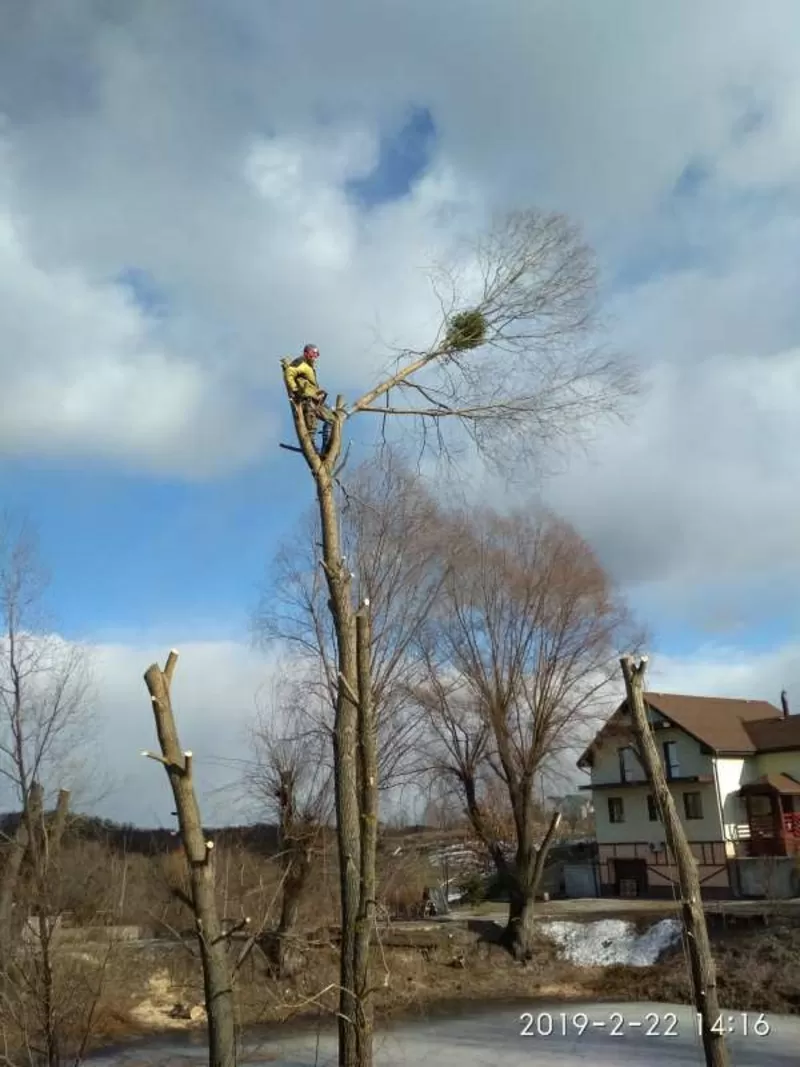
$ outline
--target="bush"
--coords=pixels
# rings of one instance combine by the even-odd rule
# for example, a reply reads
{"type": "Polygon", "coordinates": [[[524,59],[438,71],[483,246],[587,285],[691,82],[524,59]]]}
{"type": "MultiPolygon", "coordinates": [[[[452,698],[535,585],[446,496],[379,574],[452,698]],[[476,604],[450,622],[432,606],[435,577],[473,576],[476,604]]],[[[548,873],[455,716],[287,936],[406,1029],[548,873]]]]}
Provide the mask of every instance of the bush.
{"type": "Polygon", "coordinates": [[[476,905],[481,903],[487,899],[487,882],[485,878],[478,873],[472,873],[461,885],[462,892],[461,903],[471,905],[476,905]]]}

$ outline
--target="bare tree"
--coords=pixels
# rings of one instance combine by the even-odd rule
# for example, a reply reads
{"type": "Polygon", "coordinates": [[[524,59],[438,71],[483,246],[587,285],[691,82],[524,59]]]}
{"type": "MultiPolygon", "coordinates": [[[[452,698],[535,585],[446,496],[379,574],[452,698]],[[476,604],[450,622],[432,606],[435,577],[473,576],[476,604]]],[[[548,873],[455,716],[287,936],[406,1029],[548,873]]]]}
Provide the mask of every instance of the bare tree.
{"type": "MultiPolygon", "coordinates": [[[[372,684],[379,734],[379,772],[382,789],[393,788],[413,776],[415,748],[420,722],[417,708],[408,700],[408,690],[421,669],[413,640],[418,628],[431,609],[442,580],[437,531],[442,508],[398,454],[387,448],[379,461],[368,461],[357,468],[348,484],[341,519],[343,552],[357,578],[358,596],[369,601],[372,609],[372,684]]],[[[289,668],[302,682],[305,709],[313,716],[318,708],[317,722],[331,737],[338,690],[336,637],[328,604],[329,594],[319,563],[320,525],[314,514],[304,517],[295,532],[278,551],[253,624],[261,641],[280,641],[291,650],[293,660],[289,668]]]]}
{"type": "MultiPolygon", "coordinates": [[[[83,1062],[94,1030],[97,1008],[106,987],[107,970],[114,950],[111,943],[102,949],[76,954],[62,938],[64,921],[69,921],[75,897],[63,840],[69,813],[69,792],[60,791],[55,811],[47,814],[43,805],[44,790],[38,783],[32,783],[27,810],[22,813],[20,825],[24,832],[15,840],[26,844],[15,890],[16,937],[10,953],[3,960],[0,990],[0,1034],[5,1054],[3,1062],[40,1064],[55,1067],[67,1062],[76,1065],[83,1062]]],[[[97,916],[110,899],[99,894],[90,902],[82,902],[97,916]]],[[[82,890],[86,893],[86,874],[83,870],[82,890]]]]}
{"type": "Polygon", "coordinates": [[[25,811],[33,781],[38,781],[47,792],[49,783],[75,788],[82,768],[78,754],[90,747],[91,724],[89,664],[84,650],[53,633],[42,607],[48,579],[39,561],[34,534],[24,522],[16,527],[8,518],[0,526],[0,732],[0,777],[5,783],[7,796],[25,811]]]}
{"type": "Polygon", "coordinates": [[[252,732],[255,761],[246,776],[247,787],[256,796],[259,807],[274,819],[278,827],[278,854],[281,871],[278,923],[268,943],[268,955],[278,977],[284,977],[292,971],[298,955],[291,952],[301,903],[311,873],[314,856],[332,812],[332,769],[327,735],[320,731],[317,718],[308,711],[309,700],[302,680],[291,677],[292,663],[284,663],[278,673],[280,679],[274,688],[271,706],[264,711],[252,732]]]}
{"type": "Polygon", "coordinates": [[[593,328],[596,323],[595,272],[591,257],[575,231],[562,217],[525,211],[502,221],[476,249],[460,275],[474,280],[460,291],[455,272],[448,274],[451,292],[442,305],[441,325],[432,344],[423,350],[401,352],[392,371],[347,409],[342,396],[337,397],[326,445],[320,455],[308,428],[302,403],[289,397],[299,446],[314,482],[320,521],[321,555],[335,637],[335,685],[334,760],[342,922],[340,977],[339,1062],[342,1067],[367,1064],[367,1043],[359,1042],[355,985],[356,929],[361,908],[362,821],[359,809],[357,664],[352,577],[342,538],[336,488],[340,481],[345,421],[359,413],[410,417],[436,429],[436,446],[443,447],[442,426],[449,421],[463,430],[484,456],[496,462],[542,455],[542,449],[582,435],[598,417],[617,411],[631,381],[617,359],[605,355],[594,343],[593,328]],[[395,405],[392,393],[404,402],[395,405]]]}
{"type": "Polygon", "coordinates": [[[193,913],[203,972],[205,1000],[208,1023],[209,1067],[236,1067],[237,1051],[233,969],[228,957],[227,944],[217,906],[213,842],[206,840],[192,776],[192,753],[181,748],[171,703],[171,685],[178,654],[171,650],[163,670],[156,664],[150,665],[144,677],[151,700],[161,754],[146,752],[142,754],[163,763],[167,773],[176,805],[182,843],[189,869],[190,893],[186,903],[193,913]]]}
{"type": "Polygon", "coordinates": [[[571,526],[552,517],[502,516],[487,510],[456,517],[441,533],[458,567],[450,567],[437,604],[421,635],[429,676],[416,695],[428,713],[432,740],[429,771],[448,778],[460,791],[473,828],[508,883],[510,901],[507,941],[517,956],[528,956],[533,929],[533,907],[548,848],[559,823],[555,817],[545,829],[536,787],[543,773],[566,751],[578,746],[595,725],[616,668],[617,642],[627,618],[599,561],[571,526]],[[499,785],[504,803],[496,802],[499,785]]]}
{"type": "Polygon", "coordinates": [[[58,637],[43,609],[47,577],[38,557],[35,535],[29,525],[5,516],[0,524],[0,777],[6,797],[21,811],[18,824],[5,843],[5,861],[0,878],[0,978],[4,1024],[10,1020],[29,1054],[53,1067],[60,1063],[78,1026],[82,1012],[63,979],[63,953],[57,953],[55,935],[63,917],[64,899],[60,862],[61,842],[68,821],[71,793],[87,769],[81,756],[91,750],[92,726],[89,667],[85,650],[58,637]],[[48,802],[53,801],[55,810],[48,813],[48,802]]]}

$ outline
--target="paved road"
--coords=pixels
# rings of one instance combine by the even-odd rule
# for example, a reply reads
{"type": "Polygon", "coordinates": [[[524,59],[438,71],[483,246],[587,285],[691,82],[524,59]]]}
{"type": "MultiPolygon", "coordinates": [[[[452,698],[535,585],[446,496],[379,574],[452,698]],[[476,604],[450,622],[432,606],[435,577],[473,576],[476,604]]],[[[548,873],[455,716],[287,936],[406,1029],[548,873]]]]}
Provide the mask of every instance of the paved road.
{"type": "MultiPolygon", "coordinates": [[[[376,1067],[532,1067],[577,1067],[586,1063],[622,1067],[700,1067],[704,1062],[691,1011],[685,1007],[655,1004],[612,1004],[580,1006],[557,1003],[531,1006],[530,1031],[554,1031],[548,1036],[523,1036],[519,1010],[494,1011],[458,1019],[402,1024],[376,1036],[376,1067]]],[[[798,1063],[797,1047],[800,1042],[800,1019],[768,1015],[769,1034],[742,1034],[742,1015],[729,1016],[740,1032],[729,1039],[731,1067],[789,1067],[798,1063]]],[[[337,1062],[334,1036],[325,1033],[318,1042],[313,1035],[296,1036],[280,1041],[270,1040],[247,1050],[240,1061],[241,1066],[269,1063],[274,1067],[321,1067],[337,1062]]],[[[95,1060],[96,1067],[115,1065],[150,1067],[207,1062],[207,1054],[199,1047],[180,1049],[174,1046],[95,1060]]],[[[759,1016],[749,1015],[748,1022],[751,1028],[759,1016]]]]}

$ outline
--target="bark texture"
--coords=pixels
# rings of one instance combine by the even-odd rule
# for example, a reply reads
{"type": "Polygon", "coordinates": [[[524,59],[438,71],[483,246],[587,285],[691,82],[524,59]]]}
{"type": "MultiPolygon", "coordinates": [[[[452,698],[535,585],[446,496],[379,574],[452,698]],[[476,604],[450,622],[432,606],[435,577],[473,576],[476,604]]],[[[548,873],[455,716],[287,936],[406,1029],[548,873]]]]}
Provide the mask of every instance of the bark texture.
{"type": "Polygon", "coordinates": [[[531,822],[525,825],[525,836],[518,850],[511,881],[509,905],[509,917],[505,933],[506,942],[515,959],[524,960],[531,957],[535,928],[535,902],[551,846],[561,821],[561,814],[556,812],[552,817],[544,837],[537,850],[531,839],[531,822]]]}
{"type": "Polygon", "coordinates": [[[621,658],[628,704],[640,759],[652,788],[663,822],[667,844],[677,869],[685,937],[689,953],[694,1002],[702,1021],[702,1042],[707,1067],[728,1067],[729,1061],[724,1037],[711,1029],[721,1019],[715,965],[710,946],[696,863],[673,799],[649,722],[644,697],[644,677],[646,657],[636,666],[631,656],[621,658]]]}
{"type": "Polygon", "coordinates": [[[374,1015],[371,993],[370,966],[370,950],[376,904],[376,866],[378,807],[378,761],[377,728],[372,688],[371,653],[371,634],[369,603],[364,602],[356,617],[356,638],[358,693],[358,735],[361,837],[360,902],[356,933],[354,966],[356,983],[358,1067],[371,1067],[373,1060],[373,1037],[374,1015]]]}
{"type": "Polygon", "coordinates": [[[182,842],[190,872],[191,902],[202,964],[208,1027],[209,1067],[235,1067],[237,1060],[236,1027],[232,969],[217,907],[212,842],[206,841],[192,777],[192,755],[181,748],[172,709],[170,689],[178,654],[174,650],[169,653],[163,672],[156,663],[150,666],[144,676],[151,699],[161,751],[161,761],[164,765],[173,791],[182,842]]]}
{"type": "Polygon", "coordinates": [[[39,783],[33,783],[29,791],[19,823],[12,838],[7,845],[6,858],[0,882],[0,966],[5,974],[11,962],[19,929],[14,912],[15,895],[23,873],[23,863],[28,855],[32,840],[32,828],[39,824],[43,807],[43,789],[39,783]]]}
{"type": "Polygon", "coordinates": [[[341,927],[338,1025],[339,1033],[339,1067],[369,1067],[372,1062],[372,1035],[360,1003],[357,964],[363,970],[361,949],[357,949],[365,868],[370,862],[369,844],[362,858],[362,817],[361,758],[359,742],[359,681],[355,610],[352,597],[352,577],[343,550],[335,491],[338,464],[341,452],[342,430],[346,415],[341,395],[332,414],[331,436],[324,457],[317,454],[298,405],[291,404],[296,433],[302,453],[314,479],[322,537],[322,566],[329,592],[329,605],[336,638],[337,686],[333,738],[334,760],[334,785],[340,882],[341,927]]]}

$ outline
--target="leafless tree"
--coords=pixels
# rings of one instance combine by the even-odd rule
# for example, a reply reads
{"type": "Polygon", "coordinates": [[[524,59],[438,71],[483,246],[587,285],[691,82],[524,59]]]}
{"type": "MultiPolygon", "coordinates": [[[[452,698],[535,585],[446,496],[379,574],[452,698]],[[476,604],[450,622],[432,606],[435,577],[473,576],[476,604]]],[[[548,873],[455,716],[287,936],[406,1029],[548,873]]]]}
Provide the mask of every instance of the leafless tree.
{"type": "Polygon", "coordinates": [[[428,713],[432,739],[429,770],[457,786],[475,832],[508,882],[510,899],[507,939],[516,956],[528,956],[533,929],[533,906],[549,845],[558,823],[552,820],[546,834],[536,787],[543,773],[565,752],[578,746],[595,728],[616,669],[618,641],[625,639],[626,612],[612,590],[607,575],[585,541],[566,523],[550,516],[534,517],[521,513],[506,517],[486,510],[457,516],[440,532],[459,568],[450,568],[435,609],[421,635],[429,676],[416,695],[428,713]]]}
{"type": "Polygon", "coordinates": [[[268,955],[278,978],[290,973],[299,955],[291,952],[302,898],[312,872],[314,856],[332,813],[333,802],[331,758],[327,735],[320,730],[317,717],[309,710],[309,695],[301,679],[291,675],[291,663],[281,664],[269,707],[262,712],[251,734],[255,758],[246,775],[246,783],[260,810],[273,819],[278,827],[278,852],[281,874],[277,925],[267,943],[268,955]]]}
{"type": "Polygon", "coordinates": [[[4,781],[6,796],[24,812],[34,780],[51,792],[55,786],[75,788],[84,769],[79,754],[91,748],[90,672],[86,651],[54,634],[42,606],[48,579],[39,561],[34,533],[25,523],[15,525],[9,518],[0,523],[0,734],[0,777],[4,781]]]}
{"type": "Polygon", "coordinates": [[[5,860],[0,877],[0,979],[4,1033],[7,1039],[9,1022],[28,1053],[53,1067],[61,1062],[68,1036],[73,1038],[80,1013],[63,980],[63,954],[58,954],[54,937],[64,913],[60,857],[62,840],[69,816],[71,792],[88,768],[81,755],[91,751],[92,725],[89,665],[85,651],[57,636],[43,608],[48,578],[39,560],[35,536],[30,526],[5,516],[0,523],[0,773],[5,795],[20,813],[18,825],[4,843],[5,860]]]}
{"type": "MultiPolygon", "coordinates": [[[[69,923],[75,897],[63,840],[69,812],[69,792],[60,791],[55,812],[46,813],[43,804],[44,790],[34,782],[20,824],[21,833],[15,837],[15,845],[25,844],[15,888],[15,935],[11,951],[3,958],[0,976],[0,1038],[4,1052],[3,1062],[39,1064],[58,1067],[65,1063],[80,1064],[85,1058],[94,1029],[97,1007],[106,989],[107,972],[113,950],[112,943],[91,952],[76,953],[63,938],[65,922],[69,923]]],[[[98,895],[90,902],[83,900],[83,909],[92,908],[92,915],[100,915],[109,898],[98,895]]],[[[86,870],[82,887],[85,894],[86,870]]]]}
{"type": "MultiPolygon", "coordinates": [[[[379,733],[379,776],[383,790],[401,785],[412,776],[419,723],[418,709],[408,702],[407,693],[420,668],[414,644],[414,635],[433,604],[442,579],[437,532],[441,507],[398,454],[387,448],[379,462],[369,461],[357,468],[349,482],[341,518],[343,552],[357,578],[358,596],[372,606],[372,682],[379,733]]],[[[321,729],[332,735],[338,689],[336,636],[328,604],[329,592],[319,561],[320,526],[317,515],[304,516],[298,528],[277,553],[254,620],[255,633],[263,641],[280,641],[292,651],[290,671],[302,680],[306,717],[316,718],[321,729]]]]}
{"type": "Polygon", "coordinates": [[[298,443],[315,485],[321,531],[321,565],[326,581],[335,636],[335,787],[340,866],[342,924],[339,1059],[340,1067],[365,1067],[372,1062],[371,1042],[360,1041],[355,987],[356,930],[362,909],[362,827],[359,786],[359,728],[355,612],[351,572],[342,537],[336,486],[341,484],[344,430],[347,420],[358,414],[406,416],[436,430],[435,447],[445,444],[441,429],[449,421],[462,430],[484,456],[493,461],[541,458],[543,450],[583,435],[599,417],[618,411],[632,380],[618,360],[604,353],[594,342],[597,310],[593,260],[573,227],[563,217],[523,211],[501,221],[448,278],[451,291],[445,300],[441,285],[441,327],[429,348],[401,352],[392,371],[348,408],[338,396],[324,454],[318,453],[299,402],[290,401],[298,443]]]}

